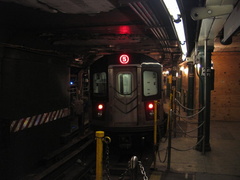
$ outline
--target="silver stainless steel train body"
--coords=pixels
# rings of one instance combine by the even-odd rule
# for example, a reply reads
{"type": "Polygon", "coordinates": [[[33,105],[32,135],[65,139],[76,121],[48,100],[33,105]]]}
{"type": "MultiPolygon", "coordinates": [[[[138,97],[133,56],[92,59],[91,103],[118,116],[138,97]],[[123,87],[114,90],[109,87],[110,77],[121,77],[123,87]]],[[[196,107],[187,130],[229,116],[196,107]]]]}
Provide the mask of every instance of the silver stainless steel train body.
{"type": "Polygon", "coordinates": [[[147,56],[140,54],[124,54],[126,57],[121,61],[122,54],[106,56],[101,58],[91,65],[90,70],[90,88],[91,106],[90,117],[92,127],[96,130],[102,130],[120,136],[126,136],[126,134],[135,134],[132,136],[140,136],[149,132],[152,136],[153,129],[154,111],[154,101],[157,101],[158,121],[163,121],[163,113],[161,100],[162,96],[162,65],[155,60],[147,56]]]}

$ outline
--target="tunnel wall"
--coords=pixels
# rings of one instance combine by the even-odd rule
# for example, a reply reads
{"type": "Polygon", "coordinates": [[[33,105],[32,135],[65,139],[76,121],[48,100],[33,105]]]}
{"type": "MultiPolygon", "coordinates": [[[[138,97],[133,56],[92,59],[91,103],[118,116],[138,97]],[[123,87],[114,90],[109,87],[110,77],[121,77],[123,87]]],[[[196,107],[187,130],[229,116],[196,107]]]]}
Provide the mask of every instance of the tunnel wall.
{"type": "Polygon", "coordinates": [[[68,90],[69,80],[69,68],[66,59],[56,56],[41,52],[16,48],[1,47],[0,52],[1,63],[0,92],[1,99],[0,103],[1,153],[1,177],[6,177],[6,179],[17,179],[25,175],[38,166],[43,157],[50,152],[61,146],[60,138],[62,134],[68,132],[70,127],[69,120],[69,94],[68,90]]]}

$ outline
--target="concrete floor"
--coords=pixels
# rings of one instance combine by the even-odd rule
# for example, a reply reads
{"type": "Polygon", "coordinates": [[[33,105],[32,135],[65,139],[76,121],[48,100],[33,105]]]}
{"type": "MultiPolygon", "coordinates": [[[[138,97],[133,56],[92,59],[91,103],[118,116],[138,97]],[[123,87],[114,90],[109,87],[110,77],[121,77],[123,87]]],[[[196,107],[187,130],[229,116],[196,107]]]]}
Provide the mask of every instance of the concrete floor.
{"type": "MultiPolygon", "coordinates": [[[[197,142],[197,131],[189,133],[191,137],[187,136],[182,133],[176,133],[176,137],[172,138],[171,160],[170,163],[167,162],[163,163],[161,162],[157,156],[156,160],[156,164],[151,176],[150,175],[150,180],[173,180],[177,179],[179,180],[183,179],[202,180],[236,180],[240,179],[240,122],[233,122],[211,121],[210,124],[210,141],[211,151],[203,153],[198,151],[193,148],[197,142]],[[184,150],[191,149],[187,151],[177,151],[180,150],[184,150]],[[179,150],[172,149],[174,148],[179,150]]],[[[188,131],[197,128],[197,124],[189,124],[182,120],[178,121],[178,123],[184,131],[188,131]]],[[[164,149],[168,146],[168,140],[164,143],[160,144],[159,150],[164,149]]],[[[162,160],[165,155],[166,151],[162,150],[164,151],[160,151],[160,156],[162,160]]],[[[194,122],[198,122],[194,119],[190,120],[187,121],[194,122]]],[[[176,131],[180,130],[178,125],[176,131]]]]}

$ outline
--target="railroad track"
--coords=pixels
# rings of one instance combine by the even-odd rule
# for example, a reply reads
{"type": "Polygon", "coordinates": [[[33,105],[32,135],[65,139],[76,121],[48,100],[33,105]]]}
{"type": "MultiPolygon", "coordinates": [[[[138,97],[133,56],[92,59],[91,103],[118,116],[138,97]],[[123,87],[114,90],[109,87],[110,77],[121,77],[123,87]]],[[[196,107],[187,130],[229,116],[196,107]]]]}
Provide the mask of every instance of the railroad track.
{"type": "MultiPolygon", "coordinates": [[[[147,148],[135,149],[130,151],[126,150],[127,151],[121,151],[120,152],[118,148],[114,148],[112,149],[110,148],[109,152],[110,150],[109,160],[104,159],[104,165],[103,165],[105,170],[104,173],[105,179],[114,180],[128,180],[132,179],[137,180],[143,179],[149,176],[150,174],[150,170],[154,157],[153,149],[151,148],[147,148]]],[[[106,158],[106,154],[105,157],[106,158]]]]}
{"type": "Polygon", "coordinates": [[[88,132],[83,136],[74,138],[72,141],[61,148],[43,158],[43,165],[34,172],[25,177],[24,180],[52,180],[64,180],[85,179],[88,175],[88,173],[91,174],[91,170],[95,167],[95,141],[93,132],[88,132]]]}
{"type": "MultiPolygon", "coordinates": [[[[25,177],[24,180],[95,180],[95,153],[96,155],[95,148],[96,150],[95,143],[94,132],[88,132],[83,136],[77,137],[61,148],[43,158],[43,165],[38,169],[34,172],[25,177]]],[[[148,177],[151,165],[153,161],[153,149],[148,147],[144,148],[136,149],[129,151],[119,151],[119,149],[113,146],[108,147],[108,151],[106,154],[106,145],[104,148],[103,163],[103,167],[104,171],[103,174],[105,179],[112,180],[123,179],[125,180],[132,179],[132,176],[136,176],[137,179],[144,179],[144,177],[148,177]],[[131,161],[132,157],[138,157],[136,162],[131,161]],[[136,168],[134,170],[132,167],[134,162],[136,164],[136,168]]]]}

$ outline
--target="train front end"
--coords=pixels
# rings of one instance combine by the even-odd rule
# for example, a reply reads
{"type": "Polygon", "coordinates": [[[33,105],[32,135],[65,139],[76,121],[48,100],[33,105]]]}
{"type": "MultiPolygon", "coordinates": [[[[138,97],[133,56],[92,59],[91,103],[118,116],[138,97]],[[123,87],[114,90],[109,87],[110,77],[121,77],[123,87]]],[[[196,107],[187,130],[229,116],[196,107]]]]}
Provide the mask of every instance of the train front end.
{"type": "MultiPolygon", "coordinates": [[[[91,124],[94,130],[100,130],[104,131],[111,136],[115,138],[115,141],[123,147],[127,148],[135,143],[136,144],[140,144],[148,139],[150,142],[153,138],[154,108],[154,101],[160,101],[162,92],[162,67],[158,62],[147,56],[139,54],[121,54],[117,55],[111,55],[103,57],[98,60],[92,65],[90,70],[91,108],[90,116],[91,118],[91,124]]],[[[158,119],[162,115],[160,114],[162,108],[159,104],[157,108],[158,112],[158,119]]]]}

